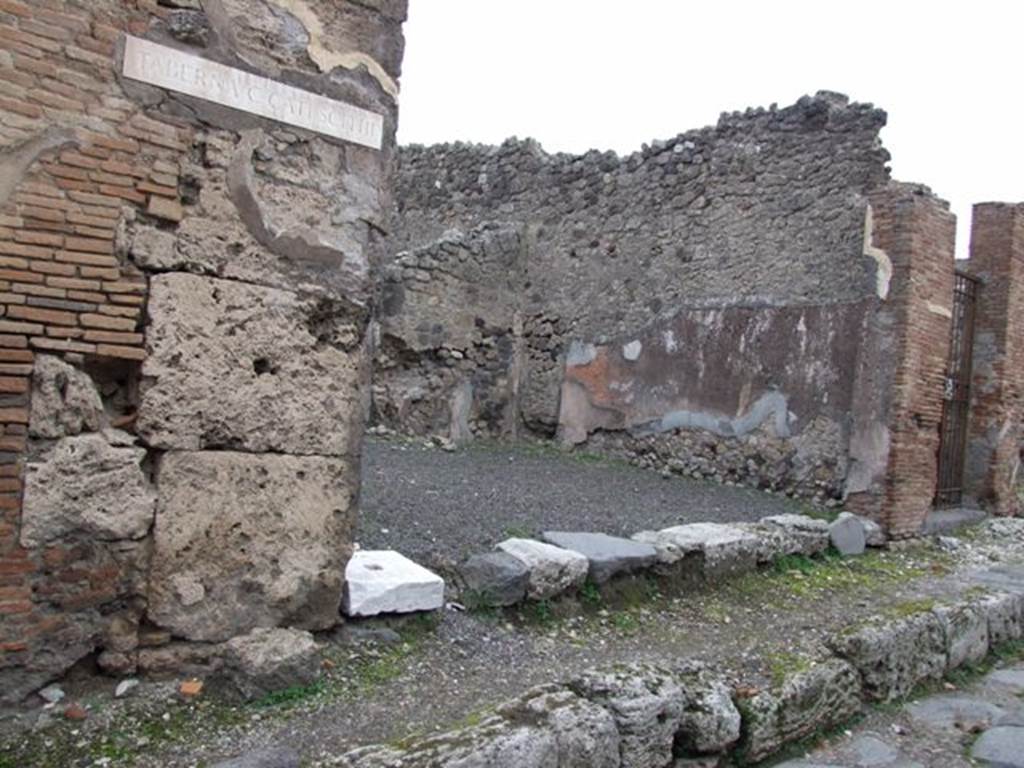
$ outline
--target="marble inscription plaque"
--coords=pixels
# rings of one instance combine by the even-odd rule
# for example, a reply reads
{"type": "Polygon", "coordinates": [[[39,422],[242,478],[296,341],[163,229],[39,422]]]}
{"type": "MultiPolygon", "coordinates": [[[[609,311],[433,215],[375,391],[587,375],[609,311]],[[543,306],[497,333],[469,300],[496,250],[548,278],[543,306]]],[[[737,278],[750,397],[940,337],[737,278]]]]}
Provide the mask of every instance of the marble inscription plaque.
{"type": "Polygon", "coordinates": [[[278,121],[376,149],[382,146],[383,120],[382,115],[335,100],[135,37],[127,36],[125,49],[123,73],[126,77],[278,121]]]}

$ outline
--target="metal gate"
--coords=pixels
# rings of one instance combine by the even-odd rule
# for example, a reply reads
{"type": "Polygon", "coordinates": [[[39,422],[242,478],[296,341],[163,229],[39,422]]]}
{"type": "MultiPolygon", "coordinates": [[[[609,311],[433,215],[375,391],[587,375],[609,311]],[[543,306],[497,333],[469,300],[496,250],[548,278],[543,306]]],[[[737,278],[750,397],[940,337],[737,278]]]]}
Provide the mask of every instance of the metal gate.
{"type": "Polygon", "coordinates": [[[958,506],[962,502],[965,453],[967,438],[976,296],[979,282],[958,270],[955,275],[952,327],[946,376],[938,462],[938,477],[935,507],[958,506]]]}

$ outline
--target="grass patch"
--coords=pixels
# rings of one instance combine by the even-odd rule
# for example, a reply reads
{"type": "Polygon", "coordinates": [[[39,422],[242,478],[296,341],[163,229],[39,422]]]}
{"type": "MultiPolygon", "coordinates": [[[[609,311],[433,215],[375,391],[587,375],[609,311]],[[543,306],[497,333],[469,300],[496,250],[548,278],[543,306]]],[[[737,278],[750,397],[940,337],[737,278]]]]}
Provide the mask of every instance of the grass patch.
{"type": "Polygon", "coordinates": [[[807,657],[787,652],[775,652],[767,655],[769,675],[774,687],[779,688],[784,684],[786,680],[809,669],[812,665],[812,661],[807,657]]]}
{"type": "Polygon", "coordinates": [[[547,627],[554,623],[555,618],[553,609],[549,600],[544,600],[530,601],[521,608],[520,614],[526,622],[544,627],[547,627]]]}
{"type": "Polygon", "coordinates": [[[611,614],[611,625],[618,631],[624,634],[631,635],[636,633],[640,628],[640,622],[632,613],[624,611],[611,614]]]}
{"type": "Polygon", "coordinates": [[[886,608],[883,612],[884,615],[895,619],[907,618],[932,611],[937,606],[937,601],[932,598],[920,598],[901,602],[886,608]]]}
{"type": "Polygon", "coordinates": [[[581,598],[585,606],[591,609],[597,609],[601,607],[603,603],[603,599],[599,588],[596,583],[588,579],[584,584],[580,591],[581,598]]]}
{"type": "Polygon", "coordinates": [[[274,691],[253,702],[253,706],[258,708],[277,707],[285,705],[292,705],[323,694],[326,689],[326,681],[321,677],[310,685],[292,686],[282,690],[274,691]]]}
{"type": "Polygon", "coordinates": [[[908,563],[906,559],[894,553],[870,551],[859,557],[843,558],[832,549],[814,558],[799,555],[785,556],[777,559],[769,570],[744,576],[726,589],[734,588],[748,595],[777,596],[796,598],[819,598],[831,593],[876,589],[881,585],[893,585],[910,582],[936,572],[936,567],[941,567],[942,555],[930,556],[930,564],[908,563]]]}
{"type": "Polygon", "coordinates": [[[522,525],[513,524],[506,526],[502,529],[502,535],[503,539],[514,538],[530,539],[534,538],[534,533],[532,529],[522,525]]]}

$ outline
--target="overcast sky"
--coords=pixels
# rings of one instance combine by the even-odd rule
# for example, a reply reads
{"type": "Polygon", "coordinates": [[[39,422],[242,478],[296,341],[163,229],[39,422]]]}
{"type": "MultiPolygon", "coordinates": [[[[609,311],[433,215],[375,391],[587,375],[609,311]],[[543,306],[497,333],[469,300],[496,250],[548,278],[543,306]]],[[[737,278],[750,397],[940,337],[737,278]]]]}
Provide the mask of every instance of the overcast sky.
{"type": "Polygon", "coordinates": [[[630,152],[649,142],[716,122],[720,112],[771,104],[788,105],[804,94],[827,88],[885,108],[890,119],[881,136],[891,155],[894,178],[925,183],[950,202],[960,221],[957,251],[964,256],[971,203],[985,200],[1024,201],[1024,5],[1023,0],[901,0],[844,2],[783,0],[752,2],[661,0],[409,0],[398,141],[428,143],[456,140],[498,143],[509,136],[534,137],[549,151],[583,152],[591,148],[630,152]]]}

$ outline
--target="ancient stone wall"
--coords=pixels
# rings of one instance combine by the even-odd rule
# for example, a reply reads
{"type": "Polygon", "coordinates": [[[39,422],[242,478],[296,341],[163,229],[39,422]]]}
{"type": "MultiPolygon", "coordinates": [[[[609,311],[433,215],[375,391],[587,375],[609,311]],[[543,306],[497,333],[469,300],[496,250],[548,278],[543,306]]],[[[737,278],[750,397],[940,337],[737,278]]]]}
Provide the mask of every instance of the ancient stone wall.
{"type": "MultiPolygon", "coordinates": [[[[371,263],[379,257],[387,213],[405,1],[226,0],[0,0],[0,388],[3,449],[0,453],[0,666],[5,678],[1,699],[14,701],[92,653],[108,671],[145,670],[214,658],[221,642],[258,626],[328,627],[336,622],[358,488],[360,442],[367,401],[371,263]],[[383,149],[362,147],[121,76],[127,34],[375,112],[384,118],[383,149]]],[[[229,87],[182,68],[171,75],[213,89],[229,87]]]]}
{"type": "Polygon", "coordinates": [[[373,395],[375,421],[391,428],[416,434],[442,434],[459,441],[474,434],[514,434],[517,426],[513,407],[521,336],[519,305],[523,271],[523,243],[519,227],[483,225],[465,233],[453,232],[426,246],[400,254],[383,270],[379,338],[375,364],[373,395]]]}
{"type": "MultiPolygon", "coordinates": [[[[427,251],[435,255],[434,273],[458,275],[460,260],[443,247],[487,223],[518,232],[521,267],[507,272],[519,289],[487,307],[521,329],[509,342],[500,370],[509,379],[502,417],[479,418],[496,404],[490,393],[478,404],[467,347],[446,347],[449,327],[488,326],[492,320],[472,305],[452,304],[437,290],[429,322],[439,342],[423,344],[415,306],[385,316],[381,328],[382,350],[419,348],[398,366],[388,357],[374,393],[414,389],[421,400],[444,404],[431,418],[396,422],[417,433],[459,422],[448,404],[470,400],[468,423],[482,434],[507,434],[512,423],[533,432],[611,448],[672,471],[714,476],[823,497],[842,493],[850,398],[859,327],[888,278],[887,266],[863,247],[868,195],[888,183],[887,154],[877,139],[884,112],[825,92],[789,107],[723,115],[717,126],[692,131],[621,158],[612,153],[548,156],[535,142],[510,140],[497,148],[462,144],[402,148],[396,190],[397,215],[392,250],[399,264],[427,251]],[[725,332],[737,343],[703,353],[698,345],[725,332]]],[[[402,284],[429,300],[432,285],[423,274],[407,271],[402,284]]],[[[484,271],[499,272],[508,258],[501,254],[484,271]]]]}

